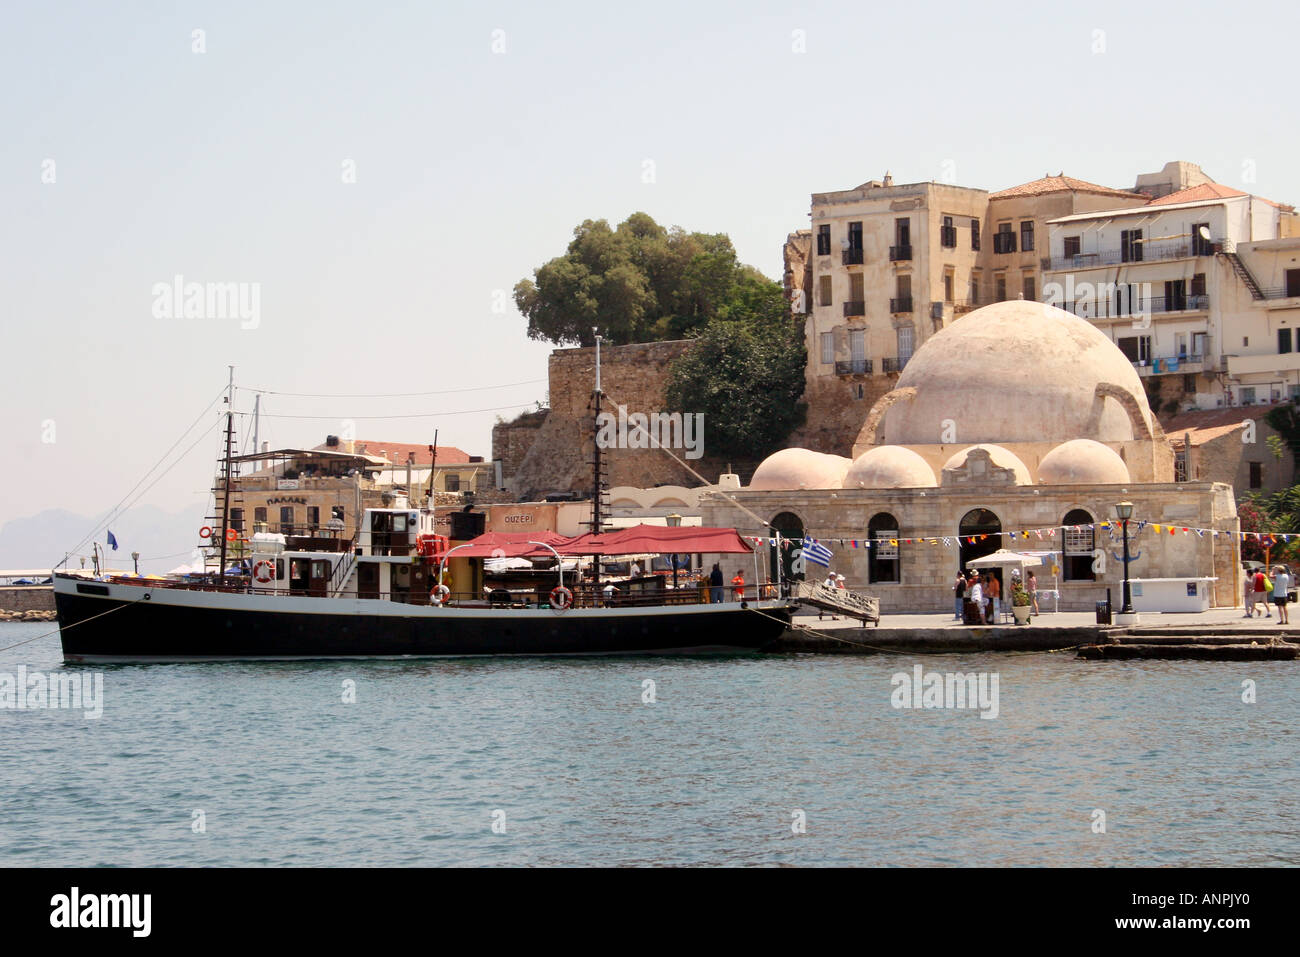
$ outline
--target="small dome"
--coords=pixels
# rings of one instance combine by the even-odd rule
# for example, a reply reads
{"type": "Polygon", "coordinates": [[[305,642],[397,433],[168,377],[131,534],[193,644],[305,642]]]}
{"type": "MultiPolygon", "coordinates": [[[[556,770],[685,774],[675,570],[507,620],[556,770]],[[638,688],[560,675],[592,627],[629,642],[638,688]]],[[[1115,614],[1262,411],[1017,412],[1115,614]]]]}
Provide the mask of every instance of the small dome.
{"type": "Polygon", "coordinates": [[[1064,484],[1128,484],[1131,480],[1129,470],[1120,455],[1110,448],[1098,442],[1087,439],[1076,439],[1064,443],[1051,450],[1041,461],[1038,471],[1039,484],[1053,485],[1064,484]]]}
{"type": "Polygon", "coordinates": [[[822,453],[800,448],[790,448],[776,452],[764,460],[755,471],[748,488],[755,490],[837,489],[843,487],[843,479],[851,463],[846,457],[822,453]]]}
{"type": "Polygon", "coordinates": [[[938,486],[933,470],[919,454],[907,448],[896,446],[878,446],[868,450],[853,461],[844,479],[844,488],[888,489],[899,488],[928,488],[938,486]]]}
{"type": "Polygon", "coordinates": [[[990,444],[980,444],[963,449],[951,457],[944,465],[942,471],[961,468],[965,464],[970,453],[979,450],[986,452],[994,466],[1013,470],[1017,486],[1031,484],[1030,474],[1028,469],[1019,457],[1004,447],[990,444]]]}

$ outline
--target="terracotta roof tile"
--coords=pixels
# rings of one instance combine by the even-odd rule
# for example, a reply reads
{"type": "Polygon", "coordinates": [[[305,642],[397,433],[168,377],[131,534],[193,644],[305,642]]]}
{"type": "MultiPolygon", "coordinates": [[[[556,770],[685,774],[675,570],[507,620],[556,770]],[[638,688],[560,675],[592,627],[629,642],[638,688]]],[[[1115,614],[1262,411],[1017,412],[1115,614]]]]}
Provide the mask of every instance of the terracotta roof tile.
{"type": "Polygon", "coordinates": [[[1071,191],[1121,197],[1132,197],[1139,195],[1132,192],[1103,186],[1063,175],[1042,177],[1043,178],[989,194],[991,199],[1032,196],[1071,191]]]}
{"type": "MultiPolygon", "coordinates": [[[[354,452],[364,445],[367,455],[382,455],[396,465],[406,465],[408,453],[415,453],[415,465],[428,467],[431,462],[431,455],[427,444],[416,444],[358,439],[351,444],[354,452]]],[[[469,463],[470,455],[456,447],[439,445],[437,451],[437,461],[439,465],[456,465],[469,463]]],[[[330,450],[329,446],[323,444],[315,447],[319,450],[330,450]]],[[[343,449],[348,444],[344,441],[338,448],[343,449]]]]}
{"type": "Polygon", "coordinates": [[[1184,444],[1184,434],[1190,433],[1191,445],[1196,447],[1240,429],[1247,420],[1261,420],[1270,410],[1272,406],[1244,406],[1219,409],[1184,412],[1163,424],[1163,428],[1175,449],[1181,449],[1184,444]]]}

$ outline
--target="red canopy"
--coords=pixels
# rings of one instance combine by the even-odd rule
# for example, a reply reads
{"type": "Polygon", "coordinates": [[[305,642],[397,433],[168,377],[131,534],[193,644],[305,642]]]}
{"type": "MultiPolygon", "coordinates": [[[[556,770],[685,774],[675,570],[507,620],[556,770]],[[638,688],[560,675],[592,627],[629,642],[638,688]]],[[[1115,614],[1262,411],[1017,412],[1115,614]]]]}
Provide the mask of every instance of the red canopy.
{"type": "Polygon", "coordinates": [[[651,526],[645,524],[597,535],[588,533],[574,537],[566,537],[553,532],[485,533],[460,548],[453,554],[457,557],[485,558],[498,557],[544,557],[553,555],[549,550],[527,543],[531,541],[547,543],[563,556],[695,553],[749,553],[753,549],[734,529],[724,528],[651,526]]]}

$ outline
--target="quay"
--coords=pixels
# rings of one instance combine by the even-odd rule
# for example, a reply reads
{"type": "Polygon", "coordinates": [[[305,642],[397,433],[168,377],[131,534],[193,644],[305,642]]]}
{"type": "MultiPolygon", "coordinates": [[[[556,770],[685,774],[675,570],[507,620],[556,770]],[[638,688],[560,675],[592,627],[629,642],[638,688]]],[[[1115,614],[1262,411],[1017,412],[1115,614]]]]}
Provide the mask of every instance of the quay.
{"type": "Polygon", "coordinates": [[[1094,661],[1148,659],[1241,660],[1300,660],[1300,623],[1278,626],[1276,617],[1246,619],[1241,609],[1223,608],[1200,613],[1172,614],[1142,614],[1140,623],[1130,626],[1099,625],[1091,612],[1065,612],[1035,616],[1030,624],[962,625],[945,613],[884,615],[878,627],[864,626],[852,619],[798,615],[780,638],[764,649],[764,653],[870,654],[944,654],[982,652],[1075,652],[1079,659],[1094,661]]]}

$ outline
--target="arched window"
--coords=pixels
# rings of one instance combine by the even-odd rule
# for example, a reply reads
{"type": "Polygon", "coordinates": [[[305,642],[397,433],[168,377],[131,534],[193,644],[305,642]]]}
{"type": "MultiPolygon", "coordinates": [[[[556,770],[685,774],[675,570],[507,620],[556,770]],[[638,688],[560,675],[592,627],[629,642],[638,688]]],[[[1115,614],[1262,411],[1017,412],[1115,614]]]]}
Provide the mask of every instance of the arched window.
{"type": "Polygon", "coordinates": [[[1073,509],[1064,516],[1062,524],[1063,578],[1067,581],[1096,581],[1096,575],[1093,570],[1094,552],[1096,547],[1095,532],[1091,526],[1095,520],[1090,513],[1082,509],[1073,509]]]}
{"type": "Polygon", "coordinates": [[[988,509],[978,508],[966,513],[960,521],[958,532],[960,539],[960,566],[964,570],[970,561],[992,553],[1001,547],[1001,523],[997,516],[988,509]]]}
{"type": "Polygon", "coordinates": [[[900,582],[899,548],[896,543],[900,533],[899,521],[890,513],[878,513],[871,518],[868,527],[868,535],[871,540],[868,568],[869,581],[873,583],[880,582],[900,582]]]}
{"type": "MultiPolygon", "coordinates": [[[[780,546],[781,577],[787,581],[804,577],[794,575],[792,565],[794,554],[804,536],[804,527],[801,519],[793,513],[783,512],[775,516],[770,523],[771,528],[784,539],[792,541],[790,547],[780,546]]],[[[770,574],[774,581],[777,576],[778,549],[770,547],[770,574]]]]}

